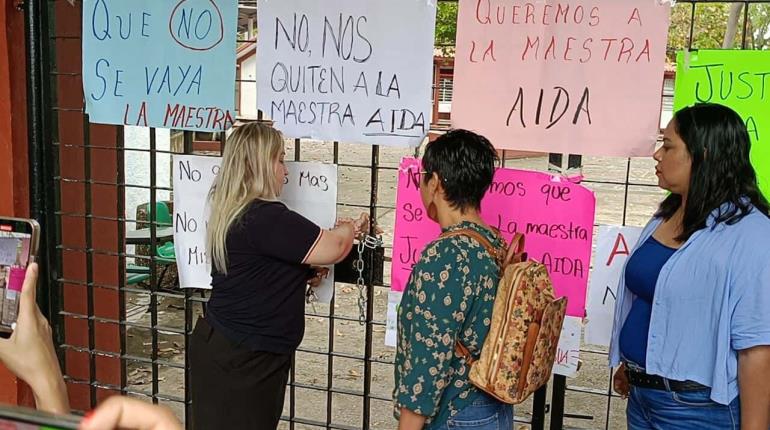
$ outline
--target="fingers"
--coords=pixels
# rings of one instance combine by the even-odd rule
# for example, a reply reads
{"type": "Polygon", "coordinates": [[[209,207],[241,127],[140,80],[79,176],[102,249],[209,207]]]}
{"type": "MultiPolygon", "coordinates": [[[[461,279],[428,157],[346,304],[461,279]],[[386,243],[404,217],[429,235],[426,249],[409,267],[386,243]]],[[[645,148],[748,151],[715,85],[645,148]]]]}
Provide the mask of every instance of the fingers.
{"type": "Polygon", "coordinates": [[[27,268],[20,298],[19,312],[28,314],[37,310],[36,297],[36,289],[38,277],[38,267],[37,263],[30,263],[27,268]]]}
{"type": "Polygon", "coordinates": [[[120,428],[136,430],[171,429],[182,428],[167,409],[144,402],[139,400],[121,396],[114,396],[109,398],[83,420],[80,426],[80,430],[109,430],[120,428]]]}

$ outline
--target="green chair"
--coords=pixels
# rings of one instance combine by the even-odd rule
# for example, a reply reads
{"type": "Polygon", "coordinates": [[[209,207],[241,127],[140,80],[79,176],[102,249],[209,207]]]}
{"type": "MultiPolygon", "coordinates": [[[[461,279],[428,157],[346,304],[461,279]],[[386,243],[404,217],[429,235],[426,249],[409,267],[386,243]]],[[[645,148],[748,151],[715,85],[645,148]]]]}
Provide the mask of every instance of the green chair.
{"type": "MultiPolygon", "coordinates": [[[[156,205],[156,211],[155,221],[158,227],[169,227],[173,225],[173,220],[168,207],[165,202],[161,201],[157,201],[155,207],[156,205]]],[[[150,218],[152,218],[152,213],[150,213],[150,218]]]]}
{"type": "Polygon", "coordinates": [[[126,285],[130,286],[139,284],[149,279],[150,277],[150,271],[148,267],[129,264],[126,267],[126,285]]]}
{"type": "MultiPolygon", "coordinates": [[[[158,286],[160,287],[168,269],[172,264],[176,264],[175,252],[173,240],[156,245],[154,262],[163,267],[158,282],[158,286]]],[[[173,224],[173,219],[169,209],[166,203],[162,201],[158,201],[155,205],[155,211],[149,210],[148,218],[155,222],[157,228],[171,227],[173,224]]],[[[147,276],[149,278],[149,267],[147,276]]]]}

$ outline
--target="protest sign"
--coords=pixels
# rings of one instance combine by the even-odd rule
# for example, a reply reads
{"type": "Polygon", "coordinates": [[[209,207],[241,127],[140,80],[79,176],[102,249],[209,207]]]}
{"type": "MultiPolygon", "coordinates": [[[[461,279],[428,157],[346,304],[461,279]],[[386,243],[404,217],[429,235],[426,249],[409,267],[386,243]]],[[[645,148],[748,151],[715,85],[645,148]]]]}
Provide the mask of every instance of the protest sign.
{"type": "MultiPolygon", "coordinates": [[[[219,170],[221,158],[185,155],[173,155],[174,219],[174,241],[181,288],[210,288],[211,278],[211,261],[206,253],[205,238],[206,227],[209,210],[206,204],[208,192],[219,170]]],[[[291,209],[304,216],[322,228],[333,228],[336,219],[337,181],[337,169],[336,165],[313,162],[286,162],[289,174],[280,199],[291,209]]],[[[326,303],[330,301],[334,291],[334,275],[333,266],[329,266],[330,274],[316,291],[319,301],[326,303]]]]}
{"type": "Polygon", "coordinates": [[[585,342],[589,344],[604,346],[609,346],[613,323],[618,284],[626,261],[638,240],[641,233],[641,227],[599,226],[594,264],[590,277],[586,310],[586,319],[585,342]]]}
{"type": "Polygon", "coordinates": [[[179,1],[137,0],[126,1],[112,0],[83,0],[83,57],[82,62],[85,108],[91,122],[96,123],[211,131],[226,130],[234,123],[236,26],[237,0],[183,0],[179,1]]]}
{"type": "Polygon", "coordinates": [[[569,377],[574,376],[578,370],[582,322],[581,318],[569,316],[565,318],[558,346],[552,373],[569,377]]]}
{"type": "MultiPolygon", "coordinates": [[[[499,229],[506,239],[510,240],[516,231],[526,234],[526,245],[529,257],[544,264],[548,269],[558,296],[568,296],[568,315],[583,317],[586,290],[590,265],[592,236],[595,210],[595,196],[588,188],[545,173],[507,169],[497,169],[493,183],[482,203],[482,218],[490,225],[499,229]]],[[[440,227],[428,218],[423,207],[418,187],[421,180],[419,159],[406,158],[401,161],[398,183],[392,269],[392,290],[403,292],[414,264],[419,260],[420,254],[427,244],[440,235],[440,227]]]]}
{"type": "Polygon", "coordinates": [[[647,156],[652,154],[658,133],[670,6],[667,2],[628,0],[580,0],[531,2],[492,0],[468,0],[459,3],[452,123],[454,127],[471,129],[485,135],[497,148],[607,156],[647,156]]]}
{"type": "Polygon", "coordinates": [[[770,51],[730,50],[702,50],[689,52],[679,52],[677,56],[677,73],[675,83],[674,106],[675,111],[698,102],[709,102],[729,106],[742,116],[747,126],[752,143],[751,154],[752,163],[757,171],[760,187],[766,197],[770,198],[770,119],[768,115],[770,105],[770,51]]]}
{"type": "Polygon", "coordinates": [[[386,318],[386,324],[385,345],[388,346],[395,347],[397,343],[398,313],[398,308],[399,308],[403,293],[395,291],[390,291],[388,295],[388,302],[386,318]]]}
{"type": "Polygon", "coordinates": [[[370,0],[258,0],[258,25],[261,30],[257,45],[257,107],[274,121],[276,126],[288,137],[359,142],[384,145],[417,146],[423,139],[430,128],[434,35],[436,4],[429,1],[399,0],[380,1],[370,0]]]}

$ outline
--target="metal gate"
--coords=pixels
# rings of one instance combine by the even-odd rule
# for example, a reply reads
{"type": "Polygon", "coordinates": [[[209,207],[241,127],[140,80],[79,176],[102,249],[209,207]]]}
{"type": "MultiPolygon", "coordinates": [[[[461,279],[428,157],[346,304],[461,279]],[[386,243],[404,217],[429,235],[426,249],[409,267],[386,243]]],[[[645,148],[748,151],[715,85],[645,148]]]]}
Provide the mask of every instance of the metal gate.
{"type": "MultiPolygon", "coordinates": [[[[33,211],[43,227],[44,237],[41,261],[48,276],[44,282],[49,292],[45,306],[53,327],[74,409],[85,412],[104,397],[117,392],[170,406],[183,421],[188,419],[191,407],[186,359],[187,340],[196,318],[202,313],[207,294],[174,288],[175,269],[164,252],[168,222],[163,216],[164,202],[170,202],[169,157],[175,153],[217,155],[225,136],[200,133],[128,128],[90,124],[84,113],[81,76],[81,2],[67,0],[30,0],[26,2],[29,67],[30,128],[33,211]]],[[[307,333],[293,365],[282,424],[283,428],[393,429],[391,400],[393,350],[383,346],[390,250],[395,207],[394,191],[400,157],[414,154],[411,150],[297,140],[286,145],[295,160],[327,161],[339,165],[339,214],[344,215],[365,210],[385,229],[384,282],[367,275],[365,285],[338,282],[333,303],[307,307],[307,333]]],[[[516,409],[517,421],[530,428],[625,428],[624,402],[612,394],[604,349],[583,349],[581,370],[574,380],[556,376],[550,386],[516,409]]],[[[598,197],[597,223],[639,225],[646,221],[661,195],[655,184],[651,160],[552,155],[518,159],[503,153],[504,166],[555,171],[580,170],[598,197]]],[[[678,1],[675,12],[686,17],[686,43],[668,49],[717,48],[694,43],[694,35],[711,27],[699,28],[700,11],[726,6],[723,1],[678,1]]],[[[770,13],[767,2],[745,1],[737,37],[745,50],[755,41],[750,18],[759,7],[770,13]]],[[[255,0],[239,0],[243,51],[253,45],[255,0]]],[[[238,73],[238,95],[256,82],[248,74],[238,73]]],[[[447,96],[448,82],[435,80],[434,99],[447,96]]],[[[381,264],[376,252],[365,253],[367,270],[381,264]]],[[[664,106],[670,106],[673,90],[669,85],[663,92],[664,106]]]]}

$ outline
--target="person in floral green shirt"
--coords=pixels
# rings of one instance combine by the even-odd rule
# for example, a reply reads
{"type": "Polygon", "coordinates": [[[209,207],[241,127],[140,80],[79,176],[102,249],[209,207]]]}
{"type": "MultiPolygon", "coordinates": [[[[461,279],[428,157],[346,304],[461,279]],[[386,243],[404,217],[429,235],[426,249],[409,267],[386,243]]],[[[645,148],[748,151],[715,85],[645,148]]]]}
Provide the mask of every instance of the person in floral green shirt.
{"type": "MultiPolygon", "coordinates": [[[[484,393],[471,384],[468,378],[469,369],[464,359],[455,354],[455,344],[459,340],[476,360],[490,328],[493,306],[500,274],[496,261],[478,241],[464,234],[437,239],[427,246],[413,269],[398,311],[398,341],[395,367],[394,414],[399,420],[399,430],[425,429],[440,430],[462,427],[468,429],[511,429],[513,425],[513,408],[484,393]]],[[[497,152],[486,138],[466,130],[452,130],[428,144],[422,161],[423,175],[420,190],[427,215],[440,225],[443,232],[470,229],[480,233],[496,247],[503,247],[506,241],[480,218],[481,200],[493,181],[497,152]]]]}

